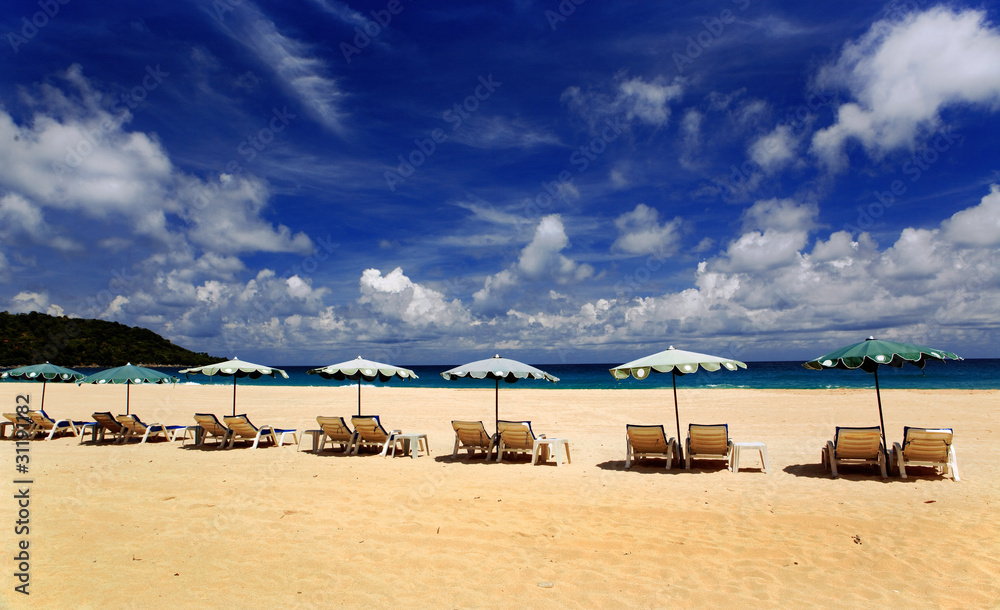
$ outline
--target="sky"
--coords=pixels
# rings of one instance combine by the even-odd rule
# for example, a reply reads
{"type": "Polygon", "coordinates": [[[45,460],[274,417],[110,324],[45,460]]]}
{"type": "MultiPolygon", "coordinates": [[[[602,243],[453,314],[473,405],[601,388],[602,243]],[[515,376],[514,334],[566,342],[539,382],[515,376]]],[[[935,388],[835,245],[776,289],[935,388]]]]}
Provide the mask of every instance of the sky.
{"type": "Polygon", "coordinates": [[[78,0],[3,1],[0,33],[0,310],[105,319],[148,328],[189,349],[268,364],[321,365],[363,356],[396,364],[455,364],[499,354],[533,363],[624,362],[671,346],[749,361],[809,359],[870,336],[944,348],[965,357],[1000,357],[1000,4],[920,1],[810,3],[755,0],[662,3],[588,0],[484,2],[289,0],[213,0],[85,3],[78,0]]]}

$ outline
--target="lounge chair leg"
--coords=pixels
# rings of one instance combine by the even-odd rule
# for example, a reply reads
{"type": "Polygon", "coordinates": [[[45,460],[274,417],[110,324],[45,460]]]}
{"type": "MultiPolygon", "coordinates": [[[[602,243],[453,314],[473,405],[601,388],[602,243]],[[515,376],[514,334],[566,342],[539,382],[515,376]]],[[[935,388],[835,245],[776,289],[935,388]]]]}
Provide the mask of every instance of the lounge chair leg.
{"type": "Polygon", "coordinates": [[[957,464],[957,457],[953,444],[949,449],[949,457],[948,462],[951,475],[954,481],[960,481],[960,479],[957,464]]]}

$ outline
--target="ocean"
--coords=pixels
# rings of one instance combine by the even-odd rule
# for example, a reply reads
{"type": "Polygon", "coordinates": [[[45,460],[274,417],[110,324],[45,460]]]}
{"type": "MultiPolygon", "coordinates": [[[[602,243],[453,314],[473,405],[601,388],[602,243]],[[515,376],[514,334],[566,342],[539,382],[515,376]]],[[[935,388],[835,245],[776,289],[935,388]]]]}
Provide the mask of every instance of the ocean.
{"type": "MultiPolygon", "coordinates": [[[[788,362],[747,362],[749,368],[731,372],[725,369],[710,373],[699,368],[697,373],[677,377],[678,388],[822,389],[837,388],[874,388],[873,375],[860,370],[806,370],[799,361],[788,362]]],[[[1000,359],[967,359],[962,361],[930,361],[923,370],[907,365],[900,369],[885,366],[879,369],[880,387],[884,389],[951,389],[974,390],[1000,389],[1000,359]]],[[[610,368],[620,363],[604,364],[568,364],[534,365],[561,379],[557,384],[535,380],[521,380],[514,384],[501,384],[506,388],[561,389],[643,389],[671,387],[671,374],[653,374],[641,382],[632,378],[618,382],[609,372],[610,368]]],[[[420,378],[404,381],[396,378],[385,384],[377,382],[364,384],[370,386],[388,385],[406,387],[459,388],[493,388],[494,382],[487,379],[478,380],[468,378],[446,381],[439,373],[461,363],[447,365],[423,365],[409,366],[420,378]]],[[[239,385],[251,384],[293,386],[356,385],[357,382],[326,380],[306,372],[325,364],[311,366],[277,366],[288,373],[290,379],[264,377],[258,380],[239,379],[239,385]]],[[[180,378],[181,383],[212,384],[232,384],[231,378],[178,375],[178,368],[157,368],[180,378]]]]}

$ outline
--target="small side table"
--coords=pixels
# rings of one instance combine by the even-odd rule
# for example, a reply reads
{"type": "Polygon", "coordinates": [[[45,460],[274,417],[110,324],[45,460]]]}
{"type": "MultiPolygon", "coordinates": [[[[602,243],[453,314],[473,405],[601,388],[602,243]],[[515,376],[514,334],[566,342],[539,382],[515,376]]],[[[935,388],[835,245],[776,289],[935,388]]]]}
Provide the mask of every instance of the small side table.
{"type": "Polygon", "coordinates": [[[323,429],[310,429],[303,431],[302,436],[298,444],[297,451],[301,451],[301,440],[305,440],[305,437],[310,436],[312,437],[312,447],[311,452],[318,453],[319,445],[319,441],[323,435],[323,429]]]}
{"type": "Polygon", "coordinates": [[[415,433],[409,434],[394,433],[392,436],[393,438],[392,457],[394,457],[396,448],[395,441],[399,440],[403,440],[403,454],[410,453],[411,458],[417,458],[419,455],[419,451],[421,444],[426,455],[430,456],[429,446],[426,434],[415,433]]]}
{"type": "Polygon", "coordinates": [[[766,444],[762,442],[735,442],[730,460],[730,466],[733,473],[738,473],[740,456],[741,450],[759,451],[761,462],[764,473],[768,475],[768,460],[766,444]]]}
{"type": "Polygon", "coordinates": [[[548,452],[556,461],[557,466],[562,466],[562,458],[559,450],[560,446],[565,448],[566,463],[571,463],[570,450],[568,439],[552,438],[539,438],[534,441],[532,464],[537,464],[540,452],[543,448],[547,448],[548,452]]]}

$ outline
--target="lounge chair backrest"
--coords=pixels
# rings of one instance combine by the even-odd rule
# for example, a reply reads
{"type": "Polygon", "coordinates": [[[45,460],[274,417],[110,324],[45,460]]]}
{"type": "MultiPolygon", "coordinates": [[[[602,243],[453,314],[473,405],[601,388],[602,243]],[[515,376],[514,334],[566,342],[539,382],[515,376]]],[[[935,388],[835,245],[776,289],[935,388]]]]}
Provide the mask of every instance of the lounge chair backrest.
{"type": "Polygon", "coordinates": [[[20,415],[16,413],[5,413],[2,415],[13,423],[18,424],[30,424],[31,422],[30,418],[24,418],[20,415]]]}
{"type": "Polygon", "coordinates": [[[346,423],[343,417],[332,417],[318,416],[316,419],[324,434],[334,441],[341,442],[349,442],[353,439],[354,433],[346,423]]]}
{"type": "Polygon", "coordinates": [[[92,414],[93,418],[102,428],[115,433],[120,432],[123,428],[122,424],[114,418],[111,412],[96,412],[92,414]]]}
{"type": "Polygon", "coordinates": [[[727,453],[729,441],[727,424],[709,425],[693,424],[689,424],[690,450],[696,454],[716,454],[721,455],[727,453]]]}
{"type": "Polygon", "coordinates": [[[532,430],[530,421],[508,421],[502,420],[498,422],[498,429],[505,447],[509,449],[532,450],[534,444],[535,436],[532,430]]]}
{"type": "Polygon", "coordinates": [[[946,462],[948,458],[948,451],[953,439],[953,430],[948,428],[936,429],[909,427],[904,427],[904,438],[902,449],[906,459],[911,461],[946,462]]]}
{"type": "Polygon", "coordinates": [[[219,421],[215,414],[196,413],[194,416],[196,423],[209,433],[216,436],[223,436],[227,434],[228,429],[223,423],[219,421]]]}
{"type": "Polygon", "coordinates": [[[365,441],[383,443],[389,438],[389,434],[382,425],[379,420],[379,416],[352,416],[352,422],[358,435],[365,441]]]}
{"type": "Polygon", "coordinates": [[[452,424],[458,438],[464,446],[471,447],[489,447],[493,437],[486,430],[482,421],[461,421],[453,420],[452,424]]]}
{"type": "Polygon", "coordinates": [[[663,425],[637,425],[627,424],[626,427],[628,438],[635,453],[667,453],[669,445],[665,433],[663,425]]]}
{"type": "Polygon", "coordinates": [[[140,420],[137,416],[133,414],[127,415],[118,415],[116,419],[122,426],[122,427],[135,433],[141,434],[145,432],[147,427],[145,423],[140,420]]]}
{"type": "Polygon", "coordinates": [[[233,432],[242,437],[255,436],[259,429],[251,423],[245,414],[233,416],[224,416],[223,421],[233,432]]]}
{"type": "Polygon", "coordinates": [[[835,447],[835,456],[839,459],[875,459],[880,452],[881,442],[880,427],[837,427],[834,443],[835,447]]]}
{"type": "Polygon", "coordinates": [[[38,428],[46,430],[51,430],[54,426],[56,422],[49,417],[42,411],[28,411],[27,415],[30,419],[38,428]]]}

